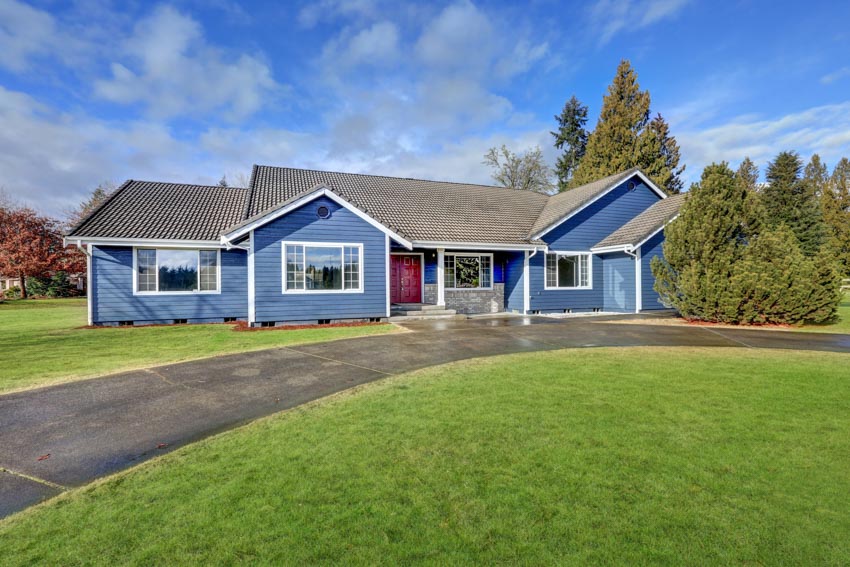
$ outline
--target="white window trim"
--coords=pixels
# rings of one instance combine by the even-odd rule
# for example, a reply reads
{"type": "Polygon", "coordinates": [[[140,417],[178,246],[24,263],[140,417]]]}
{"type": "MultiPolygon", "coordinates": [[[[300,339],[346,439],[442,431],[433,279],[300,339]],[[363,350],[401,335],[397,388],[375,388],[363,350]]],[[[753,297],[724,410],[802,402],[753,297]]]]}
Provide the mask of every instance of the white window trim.
{"type": "Polygon", "coordinates": [[[556,251],[551,249],[543,256],[543,270],[544,290],[559,291],[588,290],[593,289],[593,254],[589,251],[556,251]],[[588,284],[584,286],[565,287],[549,286],[547,280],[547,254],[554,254],[558,256],[588,256],[587,266],[588,274],[588,284]]]}
{"type": "Polygon", "coordinates": [[[494,254],[490,253],[458,252],[444,252],[443,268],[444,276],[445,278],[445,259],[450,256],[473,257],[479,258],[485,256],[490,257],[490,287],[477,287],[473,288],[469,287],[443,287],[447,291],[465,291],[492,290],[494,286],[494,254]]]}
{"type": "Polygon", "coordinates": [[[198,289],[190,291],[158,291],[159,285],[159,275],[158,254],[157,257],[157,265],[155,271],[157,291],[138,291],[138,271],[137,252],[139,249],[148,250],[175,250],[186,251],[186,248],[142,246],[133,247],[133,264],[132,268],[133,286],[133,296],[181,296],[204,295],[215,295],[221,293],[221,275],[222,271],[221,258],[221,249],[213,248],[200,248],[194,249],[198,254],[198,285],[200,285],[200,250],[213,251],[217,252],[217,271],[216,290],[206,290],[202,291],[198,289]]]}
{"type": "MultiPolygon", "coordinates": [[[[305,294],[361,294],[365,292],[364,271],[365,258],[364,255],[364,244],[358,243],[318,242],[296,241],[281,241],[281,256],[282,294],[290,295],[305,294]],[[341,249],[343,261],[343,286],[344,284],[344,270],[345,260],[344,247],[358,248],[359,257],[359,270],[358,274],[359,278],[359,289],[323,290],[293,289],[287,289],[286,266],[286,246],[297,246],[331,248],[341,249]]],[[[305,265],[306,263],[306,252],[305,254],[305,265]]]]}

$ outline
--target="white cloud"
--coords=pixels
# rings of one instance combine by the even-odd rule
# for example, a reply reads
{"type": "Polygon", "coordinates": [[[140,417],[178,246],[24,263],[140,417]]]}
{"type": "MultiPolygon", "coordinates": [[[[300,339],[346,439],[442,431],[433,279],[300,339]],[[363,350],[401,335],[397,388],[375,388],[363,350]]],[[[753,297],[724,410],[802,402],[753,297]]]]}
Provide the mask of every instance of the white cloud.
{"type": "Polygon", "coordinates": [[[687,4],[689,0],[599,0],[589,8],[588,15],[590,26],[590,33],[596,36],[599,44],[604,45],[613,39],[615,35],[624,30],[635,31],[652,25],[662,20],[673,17],[687,4]]]}
{"type": "Polygon", "coordinates": [[[850,66],[845,66],[831,73],[825,75],[821,77],[820,82],[823,84],[828,85],[845,78],[850,77],[850,66]]]}
{"type": "Polygon", "coordinates": [[[71,32],[64,26],[59,24],[51,14],[15,0],[0,0],[0,67],[16,72],[30,71],[34,60],[41,58],[54,57],[66,64],[79,64],[79,55],[89,50],[90,45],[77,34],[71,32]]]}
{"type": "Polygon", "coordinates": [[[739,117],[720,125],[708,128],[680,129],[675,132],[685,162],[689,164],[689,174],[696,179],[706,164],[725,160],[735,164],[748,156],[761,167],[783,150],[795,150],[805,157],[818,153],[828,163],[834,164],[841,156],[850,156],[850,101],[843,103],[813,107],[802,111],[773,118],[761,118],[753,116],[739,117]]]}
{"type": "Polygon", "coordinates": [[[113,62],[111,66],[112,78],[95,81],[95,93],[103,99],[122,104],[143,103],[152,116],[163,118],[186,114],[195,115],[219,110],[227,119],[239,119],[252,114],[260,109],[270,94],[281,90],[267,64],[256,57],[244,54],[229,56],[206,42],[201,26],[193,19],[168,6],[160,6],[148,17],[139,21],[130,37],[125,41],[121,50],[122,60],[113,62]]]}
{"type": "Polygon", "coordinates": [[[344,30],[339,36],[326,43],[323,49],[322,58],[322,65],[334,75],[340,75],[353,71],[361,65],[382,66],[393,63],[399,59],[400,52],[398,27],[393,23],[388,21],[379,21],[354,33],[349,29],[344,30]]]}
{"type": "Polygon", "coordinates": [[[371,17],[379,12],[377,0],[321,0],[307,3],[299,12],[298,17],[299,24],[307,28],[311,28],[321,23],[347,17],[371,17]]]}

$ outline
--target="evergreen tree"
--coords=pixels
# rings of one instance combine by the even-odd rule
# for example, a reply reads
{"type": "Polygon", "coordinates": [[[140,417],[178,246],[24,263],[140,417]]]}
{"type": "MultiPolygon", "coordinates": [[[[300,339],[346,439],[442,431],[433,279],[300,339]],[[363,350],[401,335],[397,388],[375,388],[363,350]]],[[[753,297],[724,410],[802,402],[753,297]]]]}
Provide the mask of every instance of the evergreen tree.
{"type": "Polygon", "coordinates": [[[679,149],[675,139],[669,133],[669,128],[660,115],[650,123],[650,96],[648,91],[642,91],[637,81],[637,75],[628,60],[623,60],[618,67],[615,77],[603,99],[603,105],[597,125],[593,132],[589,135],[585,154],[575,171],[572,186],[578,186],[637,166],[645,169],[655,183],[672,194],[681,190],[681,181],[678,176],[683,169],[678,169],[679,149]]]}
{"type": "Polygon", "coordinates": [[[79,223],[80,221],[109,197],[116,189],[115,183],[107,181],[98,185],[87,199],[83,200],[77,208],[65,212],[67,227],[72,227],[79,223]]]}
{"type": "Polygon", "coordinates": [[[751,235],[757,234],[763,229],[764,212],[758,192],[758,187],[759,171],[756,165],[749,157],[745,157],[739,166],[736,172],[736,180],[746,192],[745,217],[746,232],[751,235]]]}
{"type": "Polygon", "coordinates": [[[735,175],[725,162],[706,167],[699,183],[692,186],[676,220],[665,228],[664,261],[655,256],[650,264],[656,279],[655,287],[665,305],[675,307],[685,318],[713,321],[736,321],[739,308],[729,284],[734,264],[742,258],[745,246],[750,238],[746,225],[748,193],[743,184],[737,182],[735,175]]]}
{"type": "Polygon", "coordinates": [[[784,151],[780,153],[768,166],[766,173],[768,184],[760,194],[769,226],[775,227],[783,223],[790,228],[800,242],[800,248],[807,257],[816,256],[825,240],[826,232],[822,214],[813,182],[804,181],[799,175],[804,166],[797,152],[784,151]]]}
{"type": "Polygon", "coordinates": [[[658,185],[670,194],[676,194],[681,192],[683,185],[680,175],[685,170],[685,166],[678,167],[680,159],[680,150],[675,138],[669,134],[669,126],[659,112],[650,122],[641,134],[640,139],[641,150],[638,165],[658,185]]]}
{"type": "Polygon", "coordinates": [[[570,182],[575,170],[586,152],[588,133],[586,129],[588,107],[583,105],[574,94],[565,104],[560,115],[555,116],[558,126],[558,132],[550,132],[555,139],[554,147],[563,151],[556,161],[555,172],[558,179],[558,185],[559,191],[564,191],[570,188],[570,182]]]}
{"type": "Polygon", "coordinates": [[[842,158],[835,167],[831,176],[821,197],[821,204],[824,221],[827,227],[828,241],[838,265],[839,272],[845,277],[850,277],[850,160],[842,158]]]}

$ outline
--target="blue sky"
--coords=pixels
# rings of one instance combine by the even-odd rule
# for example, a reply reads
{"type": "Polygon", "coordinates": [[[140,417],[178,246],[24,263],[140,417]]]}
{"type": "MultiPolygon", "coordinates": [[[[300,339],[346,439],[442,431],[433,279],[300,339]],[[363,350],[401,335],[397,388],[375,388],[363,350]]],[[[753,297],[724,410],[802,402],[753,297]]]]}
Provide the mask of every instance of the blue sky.
{"type": "Polygon", "coordinates": [[[830,166],[850,148],[850,2],[703,2],[680,0],[604,0],[600,2],[442,2],[429,4],[371,0],[296,3],[213,0],[114,2],[103,0],[0,0],[0,186],[14,198],[54,215],[78,203],[98,182],[136,178],[213,184],[224,174],[233,182],[246,177],[254,163],[488,183],[489,171],[480,163],[487,148],[504,143],[517,152],[539,144],[550,163],[556,158],[549,133],[565,100],[575,93],[590,109],[592,128],[619,59],[631,59],[642,86],[652,92],[652,110],[665,116],[680,144],[689,182],[712,160],[736,163],[749,154],[761,167],[781,149],[797,149],[805,158],[818,151],[830,166]]]}

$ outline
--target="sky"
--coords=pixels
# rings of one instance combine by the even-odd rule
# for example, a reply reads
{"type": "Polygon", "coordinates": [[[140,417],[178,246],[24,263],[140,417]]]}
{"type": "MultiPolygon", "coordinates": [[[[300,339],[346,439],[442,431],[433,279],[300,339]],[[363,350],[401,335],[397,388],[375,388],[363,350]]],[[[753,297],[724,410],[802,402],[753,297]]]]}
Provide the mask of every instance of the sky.
{"type": "Polygon", "coordinates": [[[652,112],[664,115],[680,145],[686,182],[695,181],[706,164],[727,159],[733,166],[749,155],[762,169],[778,151],[793,149],[806,158],[818,152],[831,168],[850,148],[850,2],[634,0],[497,2],[461,0],[429,3],[370,0],[299,2],[220,0],[131,1],[87,0],[0,0],[0,187],[15,200],[57,217],[75,206],[100,183],[135,179],[214,184],[224,175],[233,185],[246,182],[252,163],[490,184],[490,170],[481,163],[487,148],[504,144],[517,153],[538,145],[551,166],[557,155],[550,132],[565,101],[574,94],[589,107],[589,128],[595,125],[604,94],[621,58],[631,60],[642,87],[652,94],[652,112]]]}

